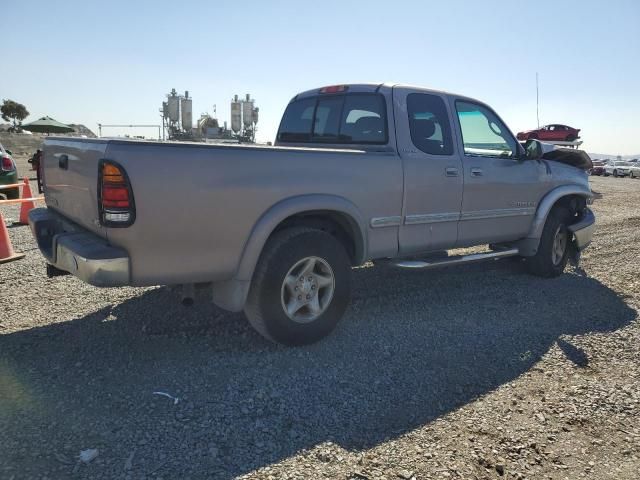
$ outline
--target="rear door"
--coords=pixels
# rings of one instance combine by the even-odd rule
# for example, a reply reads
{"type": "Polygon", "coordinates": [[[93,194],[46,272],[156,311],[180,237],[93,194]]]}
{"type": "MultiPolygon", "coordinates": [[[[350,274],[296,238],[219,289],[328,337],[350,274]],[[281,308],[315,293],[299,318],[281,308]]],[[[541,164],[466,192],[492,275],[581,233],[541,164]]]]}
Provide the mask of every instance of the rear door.
{"type": "Polygon", "coordinates": [[[421,91],[411,88],[393,87],[393,97],[398,151],[403,161],[404,181],[403,223],[399,233],[399,248],[402,255],[453,248],[457,239],[457,228],[461,205],[463,185],[461,157],[456,152],[453,129],[451,127],[451,113],[444,96],[430,91],[421,91]]]}
{"type": "Polygon", "coordinates": [[[487,243],[516,240],[523,237],[528,233],[539,201],[547,190],[550,177],[544,162],[536,160],[522,160],[521,150],[515,138],[498,116],[485,105],[466,99],[452,99],[452,106],[456,111],[456,129],[459,133],[459,150],[463,152],[464,192],[458,235],[458,246],[462,247],[487,243]]]}

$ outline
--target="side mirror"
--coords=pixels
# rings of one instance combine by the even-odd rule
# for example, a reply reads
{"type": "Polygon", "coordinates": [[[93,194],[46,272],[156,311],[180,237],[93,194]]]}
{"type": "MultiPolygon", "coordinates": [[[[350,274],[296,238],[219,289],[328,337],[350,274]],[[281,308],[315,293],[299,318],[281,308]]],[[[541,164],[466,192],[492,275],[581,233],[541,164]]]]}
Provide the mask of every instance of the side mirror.
{"type": "Polygon", "coordinates": [[[540,141],[536,139],[528,139],[525,144],[525,150],[526,152],[525,159],[530,160],[540,159],[544,153],[542,145],[540,141]]]}

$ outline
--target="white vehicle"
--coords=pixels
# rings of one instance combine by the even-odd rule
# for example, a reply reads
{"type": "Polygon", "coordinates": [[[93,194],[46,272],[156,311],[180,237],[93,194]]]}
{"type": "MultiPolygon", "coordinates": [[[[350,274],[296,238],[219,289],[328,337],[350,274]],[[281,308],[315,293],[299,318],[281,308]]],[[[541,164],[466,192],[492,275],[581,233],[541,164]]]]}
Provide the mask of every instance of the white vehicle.
{"type": "Polygon", "coordinates": [[[632,162],[630,165],[629,170],[629,174],[630,178],[640,178],[640,162],[632,162]]]}
{"type": "Polygon", "coordinates": [[[606,166],[605,164],[605,169],[604,176],[612,175],[615,177],[622,177],[630,175],[630,168],[632,164],[630,162],[620,161],[610,161],[606,166]]]}

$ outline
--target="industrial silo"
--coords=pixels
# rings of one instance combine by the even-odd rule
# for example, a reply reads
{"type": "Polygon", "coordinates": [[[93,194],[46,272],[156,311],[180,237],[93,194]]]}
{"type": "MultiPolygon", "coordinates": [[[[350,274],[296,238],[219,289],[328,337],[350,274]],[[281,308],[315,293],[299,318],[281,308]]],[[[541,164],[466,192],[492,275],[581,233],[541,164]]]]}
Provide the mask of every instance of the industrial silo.
{"type": "Polygon", "coordinates": [[[181,99],[181,107],[182,127],[185,131],[190,133],[192,129],[193,125],[192,110],[192,99],[188,97],[188,91],[185,91],[185,97],[181,99]]]}
{"type": "Polygon", "coordinates": [[[242,117],[243,123],[245,128],[250,128],[253,124],[253,99],[251,99],[249,94],[246,94],[246,98],[242,104],[242,117]]]}
{"type": "Polygon", "coordinates": [[[169,95],[167,100],[168,108],[168,117],[171,122],[179,122],[179,104],[180,98],[175,94],[175,90],[171,92],[173,93],[169,95]]]}
{"type": "Polygon", "coordinates": [[[231,128],[234,133],[239,133],[241,129],[242,125],[242,105],[238,98],[236,94],[231,103],[231,128]]]}

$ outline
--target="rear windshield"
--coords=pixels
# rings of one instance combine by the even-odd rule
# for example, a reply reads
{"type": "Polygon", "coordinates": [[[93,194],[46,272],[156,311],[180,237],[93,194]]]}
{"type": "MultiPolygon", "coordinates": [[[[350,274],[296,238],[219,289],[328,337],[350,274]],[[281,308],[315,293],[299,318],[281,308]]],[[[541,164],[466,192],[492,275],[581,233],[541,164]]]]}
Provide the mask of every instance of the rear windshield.
{"type": "Polygon", "coordinates": [[[300,99],[290,103],[286,110],[281,123],[277,138],[279,142],[362,144],[384,144],[388,142],[387,131],[386,109],[383,95],[376,94],[359,94],[354,93],[345,95],[331,95],[300,99]]]}

